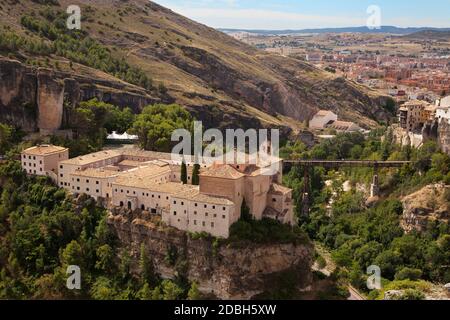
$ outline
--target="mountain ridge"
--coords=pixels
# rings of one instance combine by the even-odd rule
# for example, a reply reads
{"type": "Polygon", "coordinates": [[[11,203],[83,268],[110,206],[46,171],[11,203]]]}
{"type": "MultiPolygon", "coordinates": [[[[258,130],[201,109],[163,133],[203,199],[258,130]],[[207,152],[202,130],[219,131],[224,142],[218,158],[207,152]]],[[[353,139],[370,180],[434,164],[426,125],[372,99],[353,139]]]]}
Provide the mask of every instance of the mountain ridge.
{"type": "Polygon", "coordinates": [[[401,35],[407,35],[412,34],[418,32],[426,31],[430,31],[443,32],[450,31],[450,28],[421,27],[407,27],[405,28],[393,26],[382,26],[378,29],[370,29],[366,26],[361,26],[357,27],[351,27],[319,28],[301,29],[269,30],[260,29],[218,28],[217,30],[227,33],[240,32],[245,32],[263,35],[284,35],[304,33],[308,34],[309,33],[387,33],[401,35]]]}
{"type": "MultiPolygon", "coordinates": [[[[210,127],[227,128],[231,127],[284,126],[307,121],[318,109],[330,109],[339,114],[340,118],[357,122],[364,127],[375,127],[379,121],[386,121],[391,116],[383,107],[387,98],[357,84],[320,70],[305,62],[260,51],[214,29],[186,18],[152,2],[141,0],[121,1],[117,0],[91,1],[87,4],[82,1],[60,0],[57,5],[45,6],[29,0],[7,3],[0,12],[2,31],[12,33],[30,41],[36,41],[49,47],[45,53],[29,53],[20,46],[14,50],[3,51],[4,56],[11,55],[23,63],[38,63],[82,75],[88,72],[97,77],[104,77],[104,71],[127,82],[146,83],[144,76],[151,78],[153,85],[147,89],[155,98],[181,104],[210,127]],[[82,12],[82,31],[74,35],[58,27],[58,18],[68,5],[80,5],[82,12]],[[107,60],[98,62],[105,55],[107,60]]],[[[0,111],[8,108],[0,106],[0,111]]]]}

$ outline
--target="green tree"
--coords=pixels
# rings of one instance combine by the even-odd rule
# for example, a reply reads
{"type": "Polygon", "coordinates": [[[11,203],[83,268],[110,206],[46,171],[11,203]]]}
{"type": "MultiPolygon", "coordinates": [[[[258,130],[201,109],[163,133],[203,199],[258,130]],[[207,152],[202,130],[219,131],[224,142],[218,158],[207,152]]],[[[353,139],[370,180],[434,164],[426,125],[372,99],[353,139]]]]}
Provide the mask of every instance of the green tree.
{"type": "Polygon", "coordinates": [[[199,185],[200,179],[199,181],[200,165],[198,164],[194,164],[193,170],[192,173],[192,184],[195,185],[199,185]]]}
{"type": "Polygon", "coordinates": [[[188,181],[187,168],[186,164],[183,159],[181,166],[181,181],[183,184],[187,184],[188,181]]]}
{"type": "Polygon", "coordinates": [[[113,270],[114,262],[114,252],[112,248],[107,244],[106,244],[96,249],[97,260],[95,264],[95,268],[102,271],[106,273],[110,272],[113,270]]]}
{"type": "Polygon", "coordinates": [[[160,286],[156,286],[152,291],[151,296],[151,300],[163,300],[164,296],[163,297],[162,291],[160,286]]]}
{"type": "Polygon", "coordinates": [[[4,155],[10,148],[12,143],[12,140],[13,128],[5,124],[0,123],[0,155],[4,155]]]}
{"type": "Polygon", "coordinates": [[[92,297],[93,298],[97,300],[115,300],[117,296],[118,293],[111,280],[105,277],[99,277],[94,283],[91,288],[90,293],[92,297]]]}
{"type": "Polygon", "coordinates": [[[178,105],[174,104],[168,105],[157,104],[145,107],[141,114],[136,117],[131,132],[135,134],[139,137],[139,143],[141,147],[147,150],[152,150],[156,151],[169,152],[174,144],[171,140],[172,134],[176,129],[184,129],[191,132],[193,127],[193,120],[191,115],[184,109],[178,105]]]}
{"type": "Polygon", "coordinates": [[[143,109],[142,113],[137,116],[130,131],[132,133],[138,135],[139,141],[139,145],[143,148],[147,150],[166,152],[170,152],[172,148],[177,142],[171,142],[172,133],[177,129],[185,129],[192,133],[193,125],[193,118],[187,111],[180,106],[174,104],[170,105],[156,104],[157,105],[148,106],[143,109]]]}
{"type": "Polygon", "coordinates": [[[153,263],[147,254],[144,243],[142,243],[140,249],[140,257],[139,264],[141,272],[141,283],[146,284],[154,285],[155,284],[157,280],[155,275],[153,263]]]}
{"type": "Polygon", "coordinates": [[[62,260],[65,265],[76,265],[80,266],[80,267],[84,265],[83,260],[83,255],[81,247],[77,241],[76,240],[72,240],[66,247],[63,251],[62,254],[62,260]]]}
{"type": "Polygon", "coordinates": [[[150,287],[148,283],[145,283],[139,291],[138,290],[137,297],[141,300],[153,300],[152,298],[153,294],[153,290],[150,287]]]}
{"type": "Polygon", "coordinates": [[[420,279],[422,275],[422,271],[423,270],[406,267],[398,271],[395,275],[395,280],[410,280],[415,281],[420,279]]]}
{"type": "Polygon", "coordinates": [[[198,288],[198,286],[196,282],[193,282],[188,292],[188,300],[200,300],[201,298],[201,294],[198,288]]]}
{"type": "Polygon", "coordinates": [[[177,286],[177,284],[172,281],[168,280],[163,280],[161,284],[162,287],[163,297],[164,300],[176,300],[180,298],[183,292],[181,288],[177,286]]]}
{"type": "Polygon", "coordinates": [[[248,207],[246,203],[245,199],[244,197],[241,206],[241,216],[240,218],[242,221],[249,222],[253,220],[253,218],[250,212],[250,208],[248,207]]]}

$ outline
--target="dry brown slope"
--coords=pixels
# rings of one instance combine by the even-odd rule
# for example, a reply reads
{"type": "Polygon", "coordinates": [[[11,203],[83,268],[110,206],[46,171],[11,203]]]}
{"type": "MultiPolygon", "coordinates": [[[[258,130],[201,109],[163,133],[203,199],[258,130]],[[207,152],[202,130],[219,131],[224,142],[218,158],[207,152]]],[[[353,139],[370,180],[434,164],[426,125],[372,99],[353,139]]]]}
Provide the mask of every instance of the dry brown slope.
{"type": "MultiPolygon", "coordinates": [[[[211,125],[230,126],[236,123],[236,118],[246,118],[246,124],[256,125],[255,118],[267,124],[283,124],[276,115],[283,115],[302,121],[311,117],[320,108],[335,110],[343,119],[355,120],[366,126],[375,126],[377,120],[385,120],[389,116],[380,105],[384,101],[362,87],[321,71],[299,60],[269,54],[246,45],[218,31],[188,19],[154,3],[143,0],[98,0],[88,1],[60,0],[60,9],[64,10],[69,4],[80,4],[84,16],[82,28],[88,31],[90,36],[100,41],[111,48],[119,55],[125,56],[130,63],[139,66],[158,83],[162,81],[169,90],[169,95],[196,113],[199,118],[205,120],[211,125]],[[87,6],[93,8],[88,14],[87,6]],[[255,113],[255,108],[264,112],[255,113]]],[[[17,22],[26,7],[29,12],[43,7],[28,0],[24,0],[10,7],[7,16],[17,18],[7,22],[19,29],[17,22]]]]}

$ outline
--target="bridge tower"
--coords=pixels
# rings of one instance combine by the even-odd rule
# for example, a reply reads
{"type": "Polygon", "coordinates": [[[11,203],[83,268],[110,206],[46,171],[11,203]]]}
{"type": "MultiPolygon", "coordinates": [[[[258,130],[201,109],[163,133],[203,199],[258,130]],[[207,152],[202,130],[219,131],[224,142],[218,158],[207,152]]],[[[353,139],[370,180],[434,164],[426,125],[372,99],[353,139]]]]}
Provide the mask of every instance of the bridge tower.
{"type": "Polygon", "coordinates": [[[309,166],[304,166],[304,178],[303,183],[302,204],[302,210],[301,215],[304,217],[309,217],[310,205],[310,193],[311,195],[310,185],[309,166]]]}
{"type": "Polygon", "coordinates": [[[374,169],[374,174],[372,183],[370,189],[370,196],[371,198],[375,197],[379,197],[380,193],[379,183],[378,166],[379,165],[375,164],[374,169]]]}

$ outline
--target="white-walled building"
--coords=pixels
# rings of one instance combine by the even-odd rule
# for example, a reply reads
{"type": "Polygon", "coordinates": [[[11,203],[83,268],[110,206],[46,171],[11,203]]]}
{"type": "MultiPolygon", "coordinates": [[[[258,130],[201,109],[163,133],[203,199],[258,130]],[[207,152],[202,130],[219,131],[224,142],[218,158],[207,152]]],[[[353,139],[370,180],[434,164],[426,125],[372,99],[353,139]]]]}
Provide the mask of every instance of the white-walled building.
{"type": "Polygon", "coordinates": [[[56,176],[58,169],[58,163],[69,158],[69,149],[52,145],[44,144],[25,149],[21,154],[21,160],[22,168],[29,174],[47,176],[49,176],[56,181],[56,176]]]}
{"type": "Polygon", "coordinates": [[[448,97],[443,98],[439,101],[437,103],[436,111],[435,116],[438,120],[439,122],[442,120],[447,120],[448,123],[450,123],[450,96],[446,96],[448,97]]]}
{"type": "Polygon", "coordinates": [[[309,124],[309,128],[313,130],[318,130],[325,129],[327,125],[331,122],[337,121],[338,120],[338,116],[332,112],[330,111],[325,110],[321,110],[310,120],[309,124]]]}
{"type": "Polygon", "coordinates": [[[210,165],[202,164],[199,176],[199,186],[191,186],[193,162],[191,158],[187,157],[188,184],[181,184],[181,162],[172,160],[171,154],[146,151],[135,148],[123,148],[103,151],[68,159],[68,149],[52,146],[45,151],[31,148],[24,151],[22,158],[22,167],[32,174],[39,174],[40,169],[35,162],[52,171],[59,186],[75,194],[87,194],[101,201],[108,207],[123,207],[130,210],[144,210],[162,217],[163,222],[178,229],[193,232],[205,232],[217,237],[227,238],[232,224],[239,220],[241,213],[241,206],[244,198],[254,219],[270,218],[278,220],[282,223],[294,225],[295,221],[292,200],[292,190],[281,186],[282,172],[282,161],[278,157],[266,163],[260,158],[257,165],[248,163],[249,157],[242,157],[242,161],[232,165],[216,162],[210,165]],[[39,158],[37,153],[45,153],[45,157],[39,158]]]}
{"type": "Polygon", "coordinates": [[[437,107],[436,110],[436,117],[440,123],[441,120],[447,120],[448,123],[450,123],[450,107],[437,107]]]}

